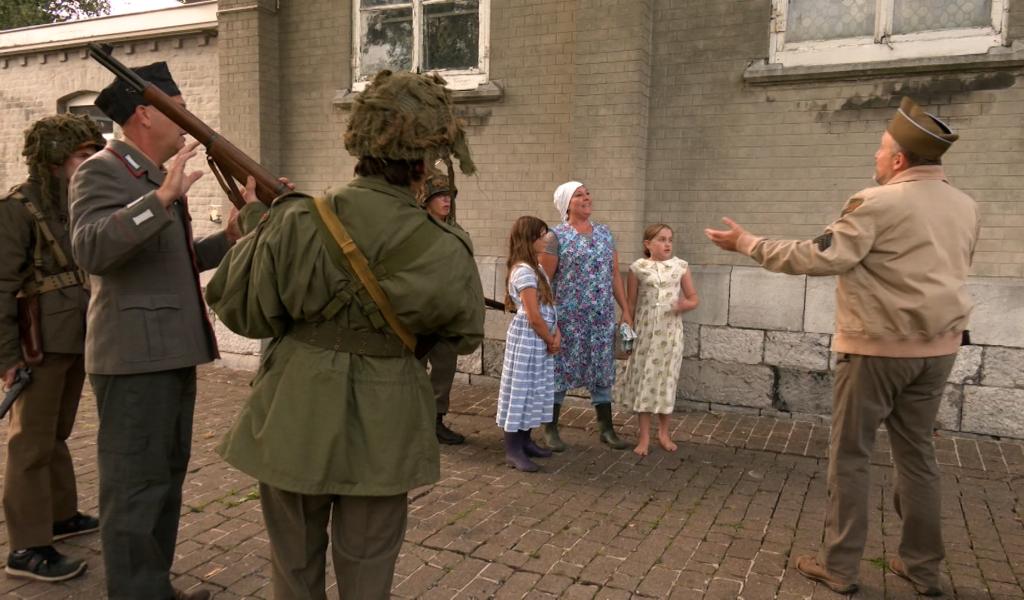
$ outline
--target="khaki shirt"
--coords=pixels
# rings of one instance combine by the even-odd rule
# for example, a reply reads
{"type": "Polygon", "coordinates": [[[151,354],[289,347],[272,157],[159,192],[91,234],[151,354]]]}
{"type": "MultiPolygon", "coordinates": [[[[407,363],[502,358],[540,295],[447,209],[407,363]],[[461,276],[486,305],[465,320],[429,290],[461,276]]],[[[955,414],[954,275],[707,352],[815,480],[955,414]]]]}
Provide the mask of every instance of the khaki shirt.
{"type": "MultiPolygon", "coordinates": [[[[238,334],[253,338],[274,338],[253,383],[252,395],[218,450],[231,465],[274,487],[302,494],[396,495],[439,479],[439,454],[434,428],[436,409],[429,379],[421,364],[411,355],[389,358],[352,354],[306,344],[286,335],[293,323],[322,320],[325,307],[337,298],[346,298],[331,322],[351,329],[373,332],[370,322],[350,293],[357,292],[361,285],[332,262],[317,228],[309,199],[301,196],[282,199],[262,218],[263,207],[254,204],[242,210],[242,226],[249,232],[262,217],[260,225],[233,248],[207,287],[207,300],[225,325],[238,334]]],[[[467,235],[430,218],[418,208],[410,191],[371,177],[358,179],[326,196],[372,267],[395,251],[425,221],[433,225],[431,248],[379,279],[401,322],[415,335],[439,334],[463,354],[471,353],[483,341],[483,292],[467,235]]]]}
{"type": "Polygon", "coordinates": [[[967,279],[980,228],[980,218],[976,202],[948,182],[941,166],[919,166],[902,171],[884,185],[863,189],[848,200],[839,219],[828,226],[823,234],[811,241],[769,240],[745,234],[740,240],[737,248],[769,270],[791,274],[838,275],[836,324],[833,351],[887,357],[928,357],[956,353],[973,305],[967,290],[967,279]]]}
{"type": "MultiPolygon", "coordinates": [[[[66,188],[52,178],[54,203],[43,204],[39,182],[30,180],[11,189],[6,195],[0,196],[0,373],[22,360],[17,318],[17,295],[26,283],[33,280],[34,262],[38,231],[35,219],[22,202],[13,196],[18,191],[44,214],[47,226],[60,245],[66,257],[71,260],[71,246],[69,233],[66,188]]],[[[85,334],[85,316],[88,304],[89,294],[82,286],[76,285],[41,294],[39,298],[43,352],[83,354],[85,334]]],[[[47,276],[64,271],[46,245],[42,255],[43,262],[42,275],[47,276]]]]}

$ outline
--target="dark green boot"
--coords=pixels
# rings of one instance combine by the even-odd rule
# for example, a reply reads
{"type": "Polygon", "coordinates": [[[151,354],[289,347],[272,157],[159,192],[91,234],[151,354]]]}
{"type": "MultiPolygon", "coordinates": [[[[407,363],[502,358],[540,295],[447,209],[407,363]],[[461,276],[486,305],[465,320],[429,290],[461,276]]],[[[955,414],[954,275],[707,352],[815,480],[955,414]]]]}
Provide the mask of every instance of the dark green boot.
{"type": "Polygon", "coordinates": [[[599,426],[600,436],[600,440],[614,449],[620,450],[628,448],[629,444],[619,439],[614,431],[612,417],[612,408],[610,403],[602,403],[594,406],[599,426]]]}
{"type": "Polygon", "coordinates": [[[552,422],[544,424],[544,437],[547,448],[555,452],[562,452],[568,448],[561,439],[559,434],[558,425],[559,417],[561,409],[561,404],[554,404],[552,422]]]}

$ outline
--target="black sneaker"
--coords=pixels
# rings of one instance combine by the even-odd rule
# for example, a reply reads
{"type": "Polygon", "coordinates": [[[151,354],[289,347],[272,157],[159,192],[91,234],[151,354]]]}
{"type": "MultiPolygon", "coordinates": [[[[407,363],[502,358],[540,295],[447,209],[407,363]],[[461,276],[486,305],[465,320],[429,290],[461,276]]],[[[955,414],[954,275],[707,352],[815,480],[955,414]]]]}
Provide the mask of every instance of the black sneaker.
{"type": "Polygon", "coordinates": [[[97,518],[79,512],[75,512],[77,513],[70,518],[53,523],[53,540],[55,541],[93,532],[99,530],[99,522],[97,518]]]}
{"type": "Polygon", "coordinates": [[[25,578],[48,582],[56,582],[68,580],[78,576],[86,570],[87,564],[82,559],[72,559],[61,554],[52,546],[41,546],[9,554],[5,570],[7,574],[13,577],[25,578]]]}
{"type": "Polygon", "coordinates": [[[436,421],[436,436],[439,443],[451,445],[459,445],[465,443],[465,437],[457,432],[453,431],[446,426],[443,421],[443,415],[439,414],[438,413],[436,421]]]}

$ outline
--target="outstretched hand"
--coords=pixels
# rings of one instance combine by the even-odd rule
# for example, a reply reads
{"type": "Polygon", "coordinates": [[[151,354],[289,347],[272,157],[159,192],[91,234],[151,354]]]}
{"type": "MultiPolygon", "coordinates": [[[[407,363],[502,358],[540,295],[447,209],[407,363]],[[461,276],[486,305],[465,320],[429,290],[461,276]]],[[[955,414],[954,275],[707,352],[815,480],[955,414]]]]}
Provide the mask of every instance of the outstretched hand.
{"type": "Polygon", "coordinates": [[[722,221],[728,226],[729,230],[720,230],[707,228],[703,231],[710,241],[723,250],[734,252],[738,250],[738,242],[741,236],[745,234],[746,230],[741,226],[728,217],[723,217],[722,221]]]}

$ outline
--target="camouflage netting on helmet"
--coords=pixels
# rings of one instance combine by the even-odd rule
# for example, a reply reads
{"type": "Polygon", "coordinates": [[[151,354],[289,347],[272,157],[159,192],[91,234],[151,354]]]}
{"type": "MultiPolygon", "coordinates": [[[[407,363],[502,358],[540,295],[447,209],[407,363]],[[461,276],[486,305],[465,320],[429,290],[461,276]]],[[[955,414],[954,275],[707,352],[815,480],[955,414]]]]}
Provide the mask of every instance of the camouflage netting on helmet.
{"type": "MultiPolygon", "coordinates": [[[[51,176],[50,167],[62,165],[80,146],[91,143],[103,148],[106,142],[97,124],[86,115],[58,114],[41,119],[24,131],[25,141],[22,153],[28,166],[30,178],[43,182],[48,182],[51,176]]],[[[50,185],[41,185],[45,201],[49,201],[50,185]]]]}
{"type": "Polygon", "coordinates": [[[380,72],[361,94],[356,97],[344,139],[346,148],[353,156],[405,160],[423,160],[429,164],[453,155],[458,159],[461,171],[468,175],[475,172],[463,129],[452,111],[451,95],[443,79],[436,75],[424,75],[407,72],[394,73],[386,70],[380,72]]]}
{"type": "Polygon", "coordinates": [[[431,174],[417,190],[417,201],[421,204],[425,203],[435,196],[441,194],[447,194],[453,201],[458,192],[449,183],[448,176],[441,174],[431,174]]]}

